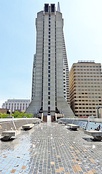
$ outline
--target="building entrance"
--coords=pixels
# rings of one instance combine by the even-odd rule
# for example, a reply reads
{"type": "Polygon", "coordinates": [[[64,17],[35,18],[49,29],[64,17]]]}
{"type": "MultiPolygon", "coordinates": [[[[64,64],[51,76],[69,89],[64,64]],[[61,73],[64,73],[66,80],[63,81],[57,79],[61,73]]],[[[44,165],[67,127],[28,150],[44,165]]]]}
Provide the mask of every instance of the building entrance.
{"type": "Polygon", "coordinates": [[[47,115],[48,116],[43,116],[43,121],[46,122],[54,122],[55,120],[55,116],[47,115]]]}

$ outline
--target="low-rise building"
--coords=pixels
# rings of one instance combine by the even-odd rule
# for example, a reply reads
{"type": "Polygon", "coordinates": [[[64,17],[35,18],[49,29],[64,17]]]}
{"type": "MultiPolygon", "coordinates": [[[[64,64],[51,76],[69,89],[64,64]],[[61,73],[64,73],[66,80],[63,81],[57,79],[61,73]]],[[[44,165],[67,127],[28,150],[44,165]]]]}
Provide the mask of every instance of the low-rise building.
{"type": "Polygon", "coordinates": [[[8,112],[8,110],[3,108],[0,108],[0,113],[4,113],[3,114],[8,112]]]}
{"type": "Polygon", "coordinates": [[[26,99],[9,99],[3,103],[2,107],[3,109],[7,109],[11,111],[12,112],[16,111],[17,110],[23,112],[25,112],[30,103],[30,100],[26,99]]]}

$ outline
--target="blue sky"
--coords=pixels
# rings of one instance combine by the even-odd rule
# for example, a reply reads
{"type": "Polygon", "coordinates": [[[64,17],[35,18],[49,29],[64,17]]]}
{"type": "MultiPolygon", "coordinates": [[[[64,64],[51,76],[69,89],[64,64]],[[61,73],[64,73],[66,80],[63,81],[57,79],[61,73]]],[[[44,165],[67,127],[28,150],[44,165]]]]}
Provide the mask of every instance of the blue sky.
{"type": "MultiPolygon", "coordinates": [[[[36,34],[35,19],[37,15],[37,12],[43,10],[44,3],[55,3],[57,7],[57,1],[31,0],[8,0],[10,1],[4,0],[0,0],[0,107],[2,102],[8,99],[14,98],[18,99],[19,98],[29,99],[31,96],[31,87],[33,56],[35,52],[36,46],[36,34]]],[[[102,63],[102,0],[60,0],[60,5],[61,11],[63,15],[64,21],[64,32],[69,68],[70,68],[72,64],[77,62],[79,60],[93,60],[97,63],[102,63]]]]}

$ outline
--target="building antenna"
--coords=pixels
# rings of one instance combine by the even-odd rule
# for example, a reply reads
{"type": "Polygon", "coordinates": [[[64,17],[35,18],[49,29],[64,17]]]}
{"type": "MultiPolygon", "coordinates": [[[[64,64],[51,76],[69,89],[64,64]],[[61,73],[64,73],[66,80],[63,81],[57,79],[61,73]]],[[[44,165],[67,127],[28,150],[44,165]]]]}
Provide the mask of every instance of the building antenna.
{"type": "Polygon", "coordinates": [[[57,11],[60,12],[61,12],[60,9],[60,3],[58,1],[57,11]]]}

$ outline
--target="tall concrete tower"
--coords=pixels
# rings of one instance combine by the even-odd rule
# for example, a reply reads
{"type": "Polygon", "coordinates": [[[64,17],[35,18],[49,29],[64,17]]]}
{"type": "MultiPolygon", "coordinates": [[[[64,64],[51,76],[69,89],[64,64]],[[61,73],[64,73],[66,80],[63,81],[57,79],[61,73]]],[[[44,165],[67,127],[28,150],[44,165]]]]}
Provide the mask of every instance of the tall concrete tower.
{"type": "Polygon", "coordinates": [[[32,97],[31,102],[27,110],[27,112],[35,114],[38,114],[42,113],[45,118],[47,115],[51,115],[54,119],[55,114],[58,117],[70,117],[74,116],[74,115],[69,105],[69,73],[67,60],[65,44],[63,30],[63,21],[62,14],[60,11],[60,6],[58,2],[58,7],[56,12],[55,4],[45,4],[44,6],[44,10],[37,13],[36,24],[36,53],[34,57],[33,69],[32,80],[32,97]]]}

